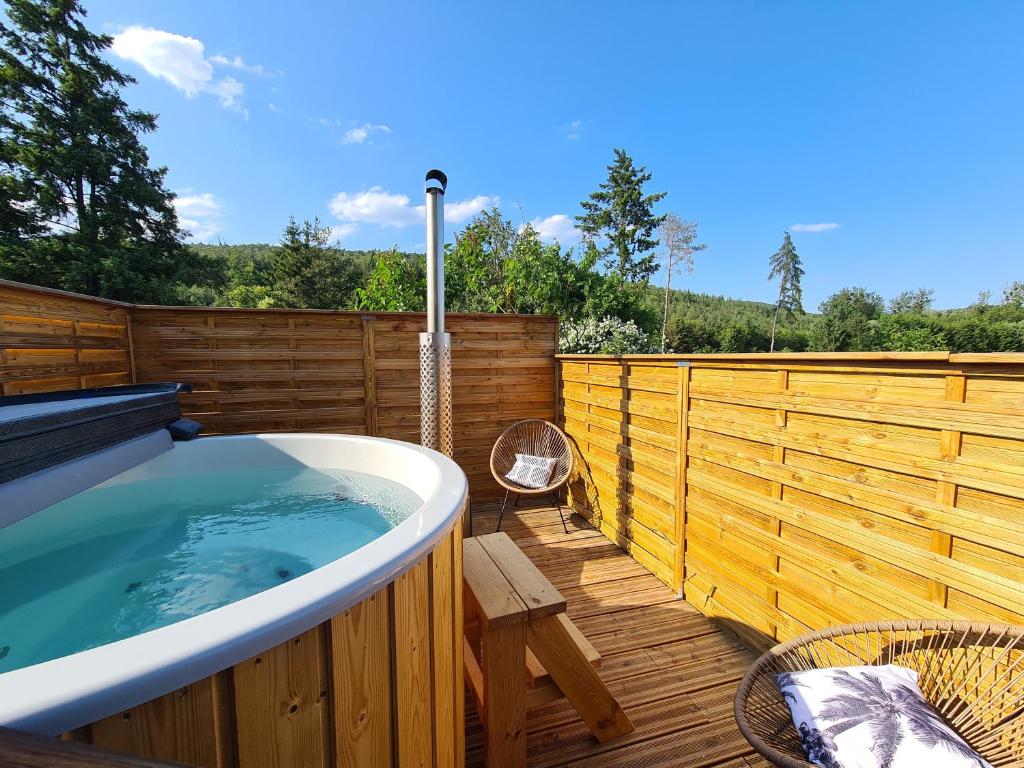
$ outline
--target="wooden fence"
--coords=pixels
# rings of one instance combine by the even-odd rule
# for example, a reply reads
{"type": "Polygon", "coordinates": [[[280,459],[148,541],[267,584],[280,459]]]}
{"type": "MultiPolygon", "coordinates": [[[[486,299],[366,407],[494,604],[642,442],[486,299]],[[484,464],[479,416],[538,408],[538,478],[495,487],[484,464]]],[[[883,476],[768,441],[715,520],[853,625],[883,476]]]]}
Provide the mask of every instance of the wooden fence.
{"type": "MultiPolygon", "coordinates": [[[[419,442],[418,333],[426,327],[424,314],[133,306],[0,281],[0,382],[4,394],[68,389],[131,382],[179,381],[193,385],[193,393],[183,396],[183,412],[205,424],[205,434],[287,431],[316,431],[374,435],[419,442]]],[[[520,418],[554,418],[557,319],[544,316],[454,314],[446,318],[453,345],[455,457],[467,474],[474,500],[497,498],[498,490],[487,467],[490,449],[501,430],[520,418]]]]}
{"type": "Polygon", "coordinates": [[[131,383],[131,372],[128,305],[54,291],[30,290],[20,285],[0,281],[0,394],[11,395],[131,383]]]}
{"type": "Polygon", "coordinates": [[[560,355],[560,415],[583,460],[570,492],[572,504],[666,583],[683,589],[688,602],[726,622],[756,648],[831,624],[895,617],[962,617],[1024,621],[1024,355],[886,353],[607,358],[560,355]]]}
{"type": "MultiPolygon", "coordinates": [[[[425,315],[416,313],[363,314],[348,312],[141,307],[131,311],[137,379],[141,382],[175,380],[192,384],[194,393],[183,396],[183,411],[206,425],[208,434],[281,431],[320,431],[373,435],[419,442],[419,382],[418,333],[425,328],[425,315]]],[[[549,317],[502,315],[449,315],[446,322],[453,346],[453,401],[456,459],[467,473],[474,499],[496,498],[498,490],[489,472],[489,451],[501,430],[522,417],[554,418],[556,321],[549,317]]]]}
{"type": "Polygon", "coordinates": [[[677,529],[677,478],[679,474],[679,436],[678,369],[673,361],[619,360],[609,358],[560,357],[560,418],[567,434],[576,445],[579,459],[576,476],[569,486],[569,502],[649,570],[670,585],[680,582],[682,531],[677,529]]]}

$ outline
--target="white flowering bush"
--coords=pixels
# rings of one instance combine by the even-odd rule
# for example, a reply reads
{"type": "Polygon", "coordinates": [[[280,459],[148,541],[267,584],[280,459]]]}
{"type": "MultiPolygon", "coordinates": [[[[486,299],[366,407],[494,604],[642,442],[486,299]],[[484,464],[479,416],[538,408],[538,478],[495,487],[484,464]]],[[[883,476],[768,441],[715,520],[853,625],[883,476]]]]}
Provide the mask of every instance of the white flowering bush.
{"type": "Polygon", "coordinates": [[[647,353],[653,351],[650,337],[637,326],[633,320],[624,320],[611,316],[606,316],[600,319],[590,318],[575,320],[564,320],[560,326],[559,348],[561,353],[594,354],[608,354],[617,355],[639,353],[647,353]]]}

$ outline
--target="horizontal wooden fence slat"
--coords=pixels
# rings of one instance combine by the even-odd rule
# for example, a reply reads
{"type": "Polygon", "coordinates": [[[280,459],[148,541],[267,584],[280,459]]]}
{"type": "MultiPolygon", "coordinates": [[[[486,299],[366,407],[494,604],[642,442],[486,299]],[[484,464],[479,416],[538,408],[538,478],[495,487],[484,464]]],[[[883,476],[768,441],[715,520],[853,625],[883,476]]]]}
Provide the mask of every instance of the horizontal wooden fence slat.
{"type": "Polygon", "coordinates": [[[579,453],[578,471],[570,486],[570,504],[660,578],[683,591],[691,603],[736,631],[746,642],[763,647],[811,629],[844,622],[906,617],[1024,620],[1024,356],[933,353],[694,355],[696,356],[559,356],[559,417],[579,453]]]}

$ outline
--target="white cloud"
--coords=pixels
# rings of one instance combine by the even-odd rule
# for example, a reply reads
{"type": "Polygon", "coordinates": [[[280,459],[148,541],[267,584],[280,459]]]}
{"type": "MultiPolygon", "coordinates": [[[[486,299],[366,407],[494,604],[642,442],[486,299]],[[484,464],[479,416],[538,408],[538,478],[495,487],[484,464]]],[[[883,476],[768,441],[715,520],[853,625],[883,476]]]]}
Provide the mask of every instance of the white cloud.
{"type": "Polygon", "coordinates": [[[358,226],[353,223],[344,223],[331,227],[331,241],[341,241],[358,231],[358,226]]]}
{"type": "Polygon", "coordinates": [[[204,46],[200,40],[155,29],[131,26],[113,38],[112,50],[119,57],[137,62],[150,74],[166,80],[191,98],[207,88],[213,76],[213,67],[204,57],[204,46]]]}
{"type": "Polygon", "coordinates": [[[138,63],[151,75],[166,81],[192,99],[201,93],[215,96],[223,107],[248,115],[242,101],[245,89],[244,84],[232,77],[215,78],[214,64],[229,66],[251,73],[263,74],[263,66],[246,64],[239,56],[232,59],[222,56],[206,57],[204,44],[199,39],[157,29],[132,26],[114,36],[112,50],[118,57],[138,63]]]}
{"type": "Polygon", "coordinates": [[[174,204],[179,220],[180,225],[191,233],[190,239],[201,242],[208,241],[223,228],[221,204],[212,193],[195,193],[191,190],[182,190],[174,200],[174,204]]]}
{"type": "Polygon", "coordinates": [[[579,138],[583,124],[583,121],[577,119],[558,127],[566,133],[566,138],[570,140],[575,140],[579,138]]]}
{"type": "Polygon", "coordinates": [[[220,103],[223,107],[236,110],[245,113],[247,117],[249,115],[242,104],[241,99],[244,94],[244,85],[233,77],[226,77],[211,84],[210,89],[210,93],[217,96],[220,103]]]}
{"type": "Polygon", "coordinates": [[[543,218],[534,218],[528,223],[538,234],[541,240],[550,242],[555,241],[563,245],[575,242],[579,239],[579,233],[570,217],[564,214],[556,214],[543,218]]]}
{"type": "Polygon", "coordinates": [[[793,224],[789,229],[794,232],[817,233],[831,231],[840,228],[842,224],[831,222],[821,222],[823,223],[799,224],[793,224]]]}
{"type": "Polygon", "coordinates": [[[251,73],[259,76],[263,76],[267,74],[265,68],[260,64],[248,64],[239,55],[231,58],[218,54],[209,58],[211,62],[218,65],[231,67],[242,71],[251,73]]]}
{"type": "MultiPolygon", "coordinates": [[[[328,208],[340,221],[350,223],[369,223],[389,227],[405,227],[421,223],[425,216],[425,205],[412,205],[407,195],[385,191],[381,186],[375,186],[357,193],[339,192],[328,202],[328,208]]],[[[445,207],[445,221],[452,223],[462,223],[482,210],[499,204],[499,197],[479,195],[470,199],[448,203],[445,207]]]]}
{"type": "Polygon", "coordinates": [[[478,195],[468,200],[445,203],[445,220],[452,223],[460,223],[468,220],[482,211],[500,205],[500,199],[494,196],[478,195]]]}
{"type": "Polygon", "coordinates": [[[385,124],[377,125],[366,123],[364,125],[355,127],[347,130],[342,138],[342,143],[347,144],[363,144],[373,133],[383,133],[387,134],[391,133],[391,128],[385,124]]]}
{"type": "Polygon", "coordinates": [[[330,201],[328,206],[333,215],[342,221],[370,223],[394,227],[404,227],[417,223],[424,215],[424,206],[411,206],[408,195],[388,193],[379,186],[374,186],[367,190],[356,193],[339,192],[330,201]]]}

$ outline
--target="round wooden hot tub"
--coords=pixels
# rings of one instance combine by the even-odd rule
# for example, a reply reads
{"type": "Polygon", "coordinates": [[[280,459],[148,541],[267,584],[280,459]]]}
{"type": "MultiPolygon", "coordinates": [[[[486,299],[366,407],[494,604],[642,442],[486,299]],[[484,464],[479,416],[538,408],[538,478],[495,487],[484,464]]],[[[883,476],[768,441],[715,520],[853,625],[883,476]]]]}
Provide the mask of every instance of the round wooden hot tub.
{"type": "Polygon", "coordinates": [[[81,741],[137,755],[214,768],[269,766],[308,768],[316,766],[462,766],[464,759],[462,652],[462,519],[468,501],[465,474],[445,456],[405,443],[366,437],[322,435],[256,435],[205,439],[178,444],[122,475],[182,472],[183,476],[199,468],[267,465],[283,461],[376,474],[405,484],[425,502],[413,515],[377,539],[335,561],[281,585],[198,616],[89,650],[0,674],[0,724],[81,741]]]}

